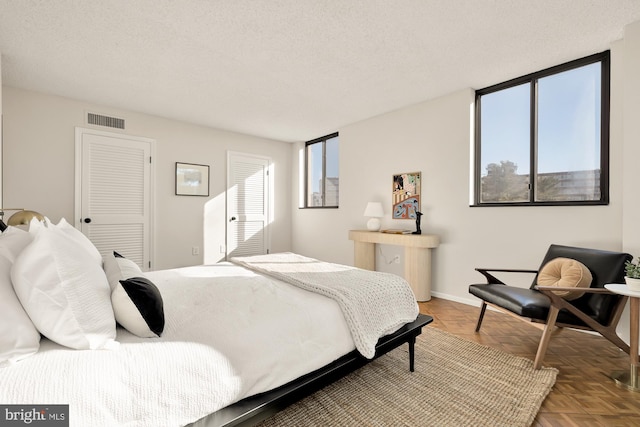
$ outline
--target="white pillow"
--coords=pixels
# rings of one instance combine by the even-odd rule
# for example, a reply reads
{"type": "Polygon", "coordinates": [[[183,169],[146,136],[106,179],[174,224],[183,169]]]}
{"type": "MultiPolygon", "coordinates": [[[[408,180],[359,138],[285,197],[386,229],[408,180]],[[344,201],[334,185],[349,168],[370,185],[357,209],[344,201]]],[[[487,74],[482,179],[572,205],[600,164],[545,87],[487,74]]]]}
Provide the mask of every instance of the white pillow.
{"type": "Polygon", "coordinates": [[[115,256],[115,253],[109,253],[103,257],[103,266],[112,293],[119,284],[120,280],[128,279],[134,277],[143,277],[144,275],[138,265],[133,261],[120,256],[115,256]]]}
{"type": "Polygon", "coordinates": [[[15,260],[15,259],[23,250],[27,246],[32,242],[33,236],[28,232],[12,226],[9,226],[4,232],[0,233],[0,255],[5,256],[12,264],[15,260]]]}
{"type": "Polygon", "coordinates": [[[0,366],[16,362],[37,352],[39,348],[40,335],[22,306],[15,293],[11,282],[10,271],[16,256],[34,239],[29,233],[14,227],[9,227],[0,234],[0,366]]]}
{"type": "Polygon", "coordinates": [[[93,243],[82,232],[71,225],[62,217],[59,222],[55,227],[56,227],[63,232],[69,236],[75,242],[86,251],[99,266],[102,266],[102,257],[100,253],[93,243]]]}
{"type": "Polygon", "coordinates": [[[111,348],[115,346],[115,320],[110,300],[110,288],[105,274],[101,267],[101,263],[78,235],[65,226],[66,220],[57,226],[41,227],[34,231],[34,240],[17,258],[13,266],[11,275],[15,291],[26,311],[39,331],[53,341],[65,346],[77,349],[90,349],[111,348]]]}

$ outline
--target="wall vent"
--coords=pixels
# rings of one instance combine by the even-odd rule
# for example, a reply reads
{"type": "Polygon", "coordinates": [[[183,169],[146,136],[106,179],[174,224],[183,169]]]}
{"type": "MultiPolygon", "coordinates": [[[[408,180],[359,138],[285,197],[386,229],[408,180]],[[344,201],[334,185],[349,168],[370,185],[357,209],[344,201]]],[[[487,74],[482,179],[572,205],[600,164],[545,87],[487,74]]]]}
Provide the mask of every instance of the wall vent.
{"type": "Polygon", "coordinates": [[[120,129],[125,129],[125,120],[120,118],[111,117],[93,113],[87,113],[87,120],[88,124],[120,129]]]}

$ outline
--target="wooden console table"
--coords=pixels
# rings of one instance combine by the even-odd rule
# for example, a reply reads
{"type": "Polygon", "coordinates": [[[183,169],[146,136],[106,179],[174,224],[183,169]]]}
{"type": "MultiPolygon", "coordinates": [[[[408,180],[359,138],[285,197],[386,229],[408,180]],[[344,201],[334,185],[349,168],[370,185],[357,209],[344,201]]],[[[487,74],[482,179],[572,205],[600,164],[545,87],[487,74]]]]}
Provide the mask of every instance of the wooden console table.
{"type": "Polygon", "coordinates": [[[376,271],[375,250],[377,244],[399,245],[405,247],[404,262],[404,271],[405,279],[409,282],[416,297],[417,301],[427,301],[431,299],[431,249],[439,246],[439,237],[435,235],[392,234],[362,230],[349,230],[349,239],[354,241],[354,259],[356,267],[376,271]]]}

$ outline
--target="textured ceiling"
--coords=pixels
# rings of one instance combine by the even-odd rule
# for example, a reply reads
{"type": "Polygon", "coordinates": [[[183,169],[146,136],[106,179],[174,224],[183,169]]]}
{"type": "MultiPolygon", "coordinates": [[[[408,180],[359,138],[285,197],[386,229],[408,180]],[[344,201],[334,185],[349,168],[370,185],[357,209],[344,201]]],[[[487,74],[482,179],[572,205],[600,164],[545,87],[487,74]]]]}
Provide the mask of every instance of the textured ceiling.
{"type": "Polygon", "coordinates": [[[640,20],[640,0],[269,0],[117,0],[89,1],[67,0],[0,0],[0,47],[3,84],[284,141],[304,141],[339,130],[342,126],[467,87],[479,88],[608,49],[612,41],[622,38],[625,24],[640,20]]]}

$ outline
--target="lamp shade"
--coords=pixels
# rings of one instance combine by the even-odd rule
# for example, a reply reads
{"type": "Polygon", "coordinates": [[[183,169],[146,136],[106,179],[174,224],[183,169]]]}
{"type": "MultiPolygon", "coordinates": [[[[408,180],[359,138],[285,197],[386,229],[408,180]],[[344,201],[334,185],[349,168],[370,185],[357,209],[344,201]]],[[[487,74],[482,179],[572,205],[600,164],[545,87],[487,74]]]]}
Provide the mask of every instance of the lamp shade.
{"type": "Polygon", "coordinates": [[[24,225],[28,225],[33,217],[37,218],[40,221],[44,221],[44,216],[37,212],[28,210],[20,210],[12,215],[8,220],[7,225],[13,226],[24,225]]]}
{"type": "Polygon", "coordinates": [[[382,205],[380,202],[368,202],[367,206],[365,210],[364,215],[366,217],[378,217],[376,218],[384,217],[384,213],[382,205]]]}
{"type": "Polygon", "coordinates": [[[370,217],[367,223],[368,230],[372,231],[376,231],[380,230],[381,224],[380,220],[378,219],[384,216],[383,208],[381,202],[368,202],[367,206],[364,213],[364,217],[370,217]]]}

